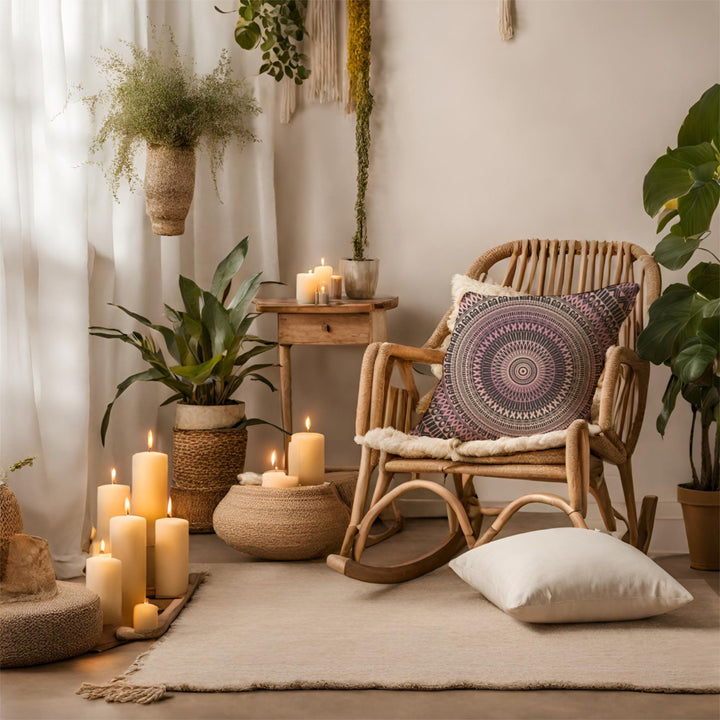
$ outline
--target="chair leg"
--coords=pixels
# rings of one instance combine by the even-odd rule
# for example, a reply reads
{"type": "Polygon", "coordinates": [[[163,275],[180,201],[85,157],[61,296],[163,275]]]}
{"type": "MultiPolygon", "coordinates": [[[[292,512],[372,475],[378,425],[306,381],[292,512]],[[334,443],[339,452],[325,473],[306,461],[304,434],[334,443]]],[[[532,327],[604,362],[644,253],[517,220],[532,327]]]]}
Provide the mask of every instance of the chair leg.
{"type": "Polygon", "coordinates": [[[628,530],[627,537],[628,543],[638,548],[638,519],[632,472],[631,462],[629,458],[625,463],[618,465],[623,492],[626,505],[628,530]]]}
{"type": "Polygon", "coordinates": [[[594,476],[590,484],[590,491],[593,495],[596,501],[604,524],[606,529],[611,532],[616,531],[617,526],[611,500],[605,480],[604,473],[601,468],[600,473],[594,476]]]}
{"type": "Polygon", "coordinates": [[[658,500],[658,496],[648,495],[643,498],[641,505],[641,510],[638,525],[638,547],[643,553],[647,554],[652,536],[658,500]]]}
{"type": "Polygon", "coordinates": [[[339,554],[346,557],[350,556],[355,538],[357,534],[357,528],[363,516],[369,488],[369,483],[373,468],[371,451],[368,447],[363,446],[361,454],[361,460],[358,474],[358,478],[351,513],[350,521],[345,535],[341,549],[339,554]]]}

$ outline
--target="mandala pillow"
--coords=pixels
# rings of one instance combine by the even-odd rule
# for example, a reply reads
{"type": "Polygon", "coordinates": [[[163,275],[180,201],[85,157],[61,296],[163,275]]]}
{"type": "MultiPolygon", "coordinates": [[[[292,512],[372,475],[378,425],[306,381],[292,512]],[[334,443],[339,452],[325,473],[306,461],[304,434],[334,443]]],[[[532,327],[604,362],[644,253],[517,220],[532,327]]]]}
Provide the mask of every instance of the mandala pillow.
{"type": "Polygon", "coordinates": [[[411,434],[466,441],[525,436],[565,429],[576,419],[589,419],[594,392],[603,367],[606,351],[616,341],[620,327],[632,309],[639,288],[637,284],[625,283],[582,294],[544,297],[488,297],[469,292],[461,300],[458,317],[443,364],[443,373],[427,412],[411,434]]]}

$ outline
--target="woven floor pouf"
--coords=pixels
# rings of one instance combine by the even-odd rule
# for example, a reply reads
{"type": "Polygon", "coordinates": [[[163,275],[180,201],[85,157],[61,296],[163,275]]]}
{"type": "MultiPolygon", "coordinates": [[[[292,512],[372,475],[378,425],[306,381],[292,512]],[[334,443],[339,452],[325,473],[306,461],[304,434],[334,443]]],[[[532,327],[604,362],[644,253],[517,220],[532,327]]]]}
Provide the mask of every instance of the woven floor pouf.
{"type": "Polygon", "coordinates": [[[58,661],[85,653],[97,644],[102,634],[102,612],[98,595],[81,584],[57,581],[58,594],[49,600],[0,603],[0,668],[28,666],[58,661]]]}

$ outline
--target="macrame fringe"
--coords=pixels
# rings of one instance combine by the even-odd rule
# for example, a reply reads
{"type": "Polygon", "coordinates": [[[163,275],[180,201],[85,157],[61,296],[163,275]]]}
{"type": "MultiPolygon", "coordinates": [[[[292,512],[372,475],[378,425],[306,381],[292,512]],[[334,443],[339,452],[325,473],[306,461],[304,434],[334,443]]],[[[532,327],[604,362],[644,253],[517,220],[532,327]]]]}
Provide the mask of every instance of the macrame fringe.
{"type": "Polygon", "coordinates": [[[311,99],[321,102],[333,102],[340,99],[338,84],[337,31],[336,0],[310,0],[307,13],[307,26],[310,39],[310,62],[311,72],[309,80],[308,92],[311,99]]]}
{"type": "Polygon", "coordinates": [[[512,17],[512,4],[513,0],[499,0],[499,26],[500,34],[503,40],[508,41],[513,38],[514,33],[512,17]]]}
{"type": "Polygon", "coordinates": [[[103,699],[107,702],[147,704],[156,702],[166,695],[166,685],[144,686],[134,685],[119,681],[115,681],[107,685],[96,685],[89,683],[83,683],[75,693],[89,700],[103,699]]]}
{"type": "Polygon", "coordinates": [[[281,81],[280,121],[283,125],[289,123],[295,111],[297,98],[296,91],[296,86],[293,80],[285,77],[281,81]]]}

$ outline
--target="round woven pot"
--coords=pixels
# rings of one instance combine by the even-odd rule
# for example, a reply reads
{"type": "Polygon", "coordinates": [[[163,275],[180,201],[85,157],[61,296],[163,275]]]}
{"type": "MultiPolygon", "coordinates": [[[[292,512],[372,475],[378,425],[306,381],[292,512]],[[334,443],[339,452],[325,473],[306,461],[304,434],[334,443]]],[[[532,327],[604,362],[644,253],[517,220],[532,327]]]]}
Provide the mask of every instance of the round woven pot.
{"type": "Polygon", "coordinates": [[[173,428],[173,453],[172,464],[174,485],[180,488],[191,489],[217,489],[226,488],[237,482],[237,475],[244,471],[247,442],[247,429],[184,430],[173,428]]]}
{"type": "Polygon", "coordinates": [[[357,474],[343,473],[343,477],[320,485],[277,488],[238,485],[231,488],[215,510],[213,521],[216,534],[233,548],[259,558],[271,560],[300,560],[324,557],[340,548],[350,517],[350,506],[342,499],[350,495],[351,491],[340,492],[339,484],[354,486],[357,474]]]}
{"type": "Polygon", "coordinates": [[[0,486],[0,580],[4,577],[8,554],[10,537],[23,532],[23,522],[20,507],[16,497],[8,485],[1,483],[0,486]]]}
{"type": "Polygon", "coordinates": [[[145,179],[144,183],[146,202],[146,211],[151,220],[153,233],[162,236],[181,236],[185,230],[185,221],[193,198],[195,178],[195,151],[191,148],[178,148],[148,144],[147,149],[145,179]]]}
{"type": "Polygon", "coordinates": [[[215,489],[185,489],[172,486],[170,490],[174,517],[180,517],[188,520],[190,533],[214,533],[213,522],[213,513],[217,506],[226,495],[231,486],[215,489]]]}

